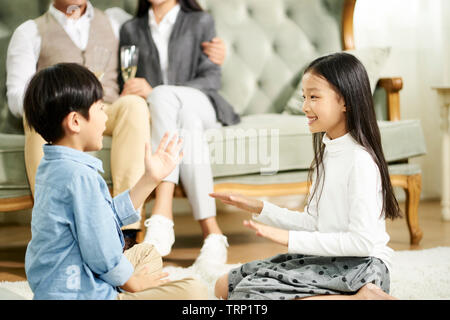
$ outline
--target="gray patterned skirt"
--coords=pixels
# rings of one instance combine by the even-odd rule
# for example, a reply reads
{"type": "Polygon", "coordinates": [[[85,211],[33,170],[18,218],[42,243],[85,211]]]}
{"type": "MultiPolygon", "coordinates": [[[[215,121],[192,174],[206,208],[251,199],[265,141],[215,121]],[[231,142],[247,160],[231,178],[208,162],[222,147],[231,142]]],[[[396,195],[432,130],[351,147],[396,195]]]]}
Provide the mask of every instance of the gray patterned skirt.
{"type": "Polygon", "coordinates": [[[270,258],[252,261],[230,271],[228,275],[229,283],[229,290],[228,299],[247,299],[254,300],[258,299],[269,300],[289,300],[318,295],[355,294],[361,287],[370,282],[380,287],[384,292],[389,293],[390,281],[388,268],[380,259],[373,257],[327,257],[297,254],[280,254],[270,258]]]}

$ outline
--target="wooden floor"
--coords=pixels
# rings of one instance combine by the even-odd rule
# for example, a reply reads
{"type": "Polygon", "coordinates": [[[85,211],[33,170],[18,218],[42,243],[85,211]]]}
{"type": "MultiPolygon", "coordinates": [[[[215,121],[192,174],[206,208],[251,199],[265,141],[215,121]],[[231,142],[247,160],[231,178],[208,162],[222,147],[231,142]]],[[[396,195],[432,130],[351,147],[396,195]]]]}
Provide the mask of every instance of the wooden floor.
{"type": "MultiPolygon", "coordinates": [[[[230,245],[228,253],[228,263],[241,263],[257,259],[269,257],[279,253],[286,252],[286,248],[255,236],[253,232],[242,225],[242,220],[250,218],[250,214],[240,211],[223,210],[218,212],[217,219],[223,231],[227,236],[230,245]]],[[[395,250],[410,250],[430,248],[440,246],[450,246],[450,222],[443,222],[441,218],[439,201],[421,201],[419,208],[419,218],[420,226],[425,234],[419,246],[410,246],[406,221],[402,219],[394,221],[387,220],[387,229],[391,239],[388,245],[395,250]]],[[[24,257],[27,244],[31,237],[29,225],[0,225],[0,281],[20,281],[26,279],[24,269],[24,257]]],[[[202,243],[201,231],[199,226],[190,215],[175,216],[175,225],[176,241],[171,254],[164,259],[166,265],[173,265],[186,267],[191,265],[199,253],[202,243]]]]}

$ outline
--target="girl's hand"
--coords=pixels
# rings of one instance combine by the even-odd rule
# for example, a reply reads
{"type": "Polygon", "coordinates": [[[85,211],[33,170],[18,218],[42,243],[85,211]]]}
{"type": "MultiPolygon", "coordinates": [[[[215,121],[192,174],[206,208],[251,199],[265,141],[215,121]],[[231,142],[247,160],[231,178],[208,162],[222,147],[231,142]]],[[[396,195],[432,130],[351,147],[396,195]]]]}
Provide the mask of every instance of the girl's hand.
{"type": "Polygon", "coordinates": [[[284,246],[288,246],[289,238],[289,231],[282,229],[257,223],[251,220],[244,220],[243,224],[247,227],[256,231],[256,235],[262,237],[266,238],[284,246]]]}
{"type": "Polygon", "coordinates": [[[259,214],[263,208],[263,202],[259,200],[249,198],[239,194],[221,193],[213,193],[215,192],[209,194],[211,197],[219,199],[225,204],[229,204],[250,212],[259,214]]]}
{"type": "Polygon", "coordinates": [[[161,141],[156,151],[152,156],[150,146],[147,142],[145,149],[145,175],[152,181],[158,183],[170,174],[181,161],[183,155],[182,148],[183,138],[177,139],[179,134],[175,134],[167,145],[166,144],[169,138],[169,133],[166,132],[161,141]]]}
{"type": "Polygon", "coordinates": [[[125,82],[123,90],[121,94],[121,96],[125,95],[129,95],[132,94],[140,96],[145,99],[147,99],[148,95],[152,92],[153,89],[147,81],[146,79],[142,78],[132,78],[125,82]]]}
{"type": "Polygon", "coordinates": [[[221,38],[215,37],[209,42],[202,42],[201,46],[202,44],[203,51],[208,57],[212,62],[218,65],[222,65],[224,63],[226,55],[226,49],[225,44],[221,38]]]}

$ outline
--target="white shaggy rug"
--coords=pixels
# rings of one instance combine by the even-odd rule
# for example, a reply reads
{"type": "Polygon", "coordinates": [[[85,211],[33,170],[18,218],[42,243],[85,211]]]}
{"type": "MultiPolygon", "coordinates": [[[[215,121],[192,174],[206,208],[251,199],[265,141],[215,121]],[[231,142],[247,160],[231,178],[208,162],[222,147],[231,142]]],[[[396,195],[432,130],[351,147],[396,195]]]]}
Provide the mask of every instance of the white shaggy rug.
{"type": "MultiPolygon", "coordinates": [[[[432,249],[405,251],[395,251],[393,258],[393,266],[391,274],[391,295],[400,299],[411,300],[422,299],[426,300],[431,299],[450,299],[450,247],[437,247],[432,249]]],[[[175,280],[187,277],[194,277],[200,279],[209,287],[209,299],[215,299],[213,291],[215,280],[230,269],[239,265],[226,265],[221,268],[213,270],[211,274],[199,274],[194,267],[185,268],[177,267],[165,267],[163,270],[169,273],[169,278],[175,280]]],[[[20,282],[0,282],[0,299],[12,299],[22,297],[25,299],[32,299],[33,295],[26,281],[20,282]]]]}

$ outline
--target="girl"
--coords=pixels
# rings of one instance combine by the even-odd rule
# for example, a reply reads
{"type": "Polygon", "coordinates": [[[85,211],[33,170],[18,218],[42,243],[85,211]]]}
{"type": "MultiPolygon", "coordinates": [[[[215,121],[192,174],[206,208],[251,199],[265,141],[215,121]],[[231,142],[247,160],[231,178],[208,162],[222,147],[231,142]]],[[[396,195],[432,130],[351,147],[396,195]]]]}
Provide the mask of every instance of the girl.
{"type": "Polygon", "coordinates": [[[399,206],[394,195],[382,149],[379,129],[377,125],[367,73],[360,61],[352,55],[345,53],[337,53],[316,59],[307,67],[302,78],[303,110],[307,117],[310,130],[313,134],[314,158],[307,178],[311,184],[311,191],[304,212],[297,212],[280,208],[270,203],[250,199],[238,195],[211,193],[212,197],[254,213],[254,219],[267,225],[245,220],[244,225],[256,231],[257,235],[287,246],[288,252],[271,258],[250,262],[225,274],[215,284],[216,297],[234,299],[301,299],[308,298],[331,299],[394,299],[388,295],[390,282],[389,273],[392,249],[387,246],[389,237],[385,229],[385,218],[393,219],[400,216],[399,206]]]}
{"type": "Polygon", "coordinates": [[[215,201],[207,195],[213,191],[213,179],[207,142],[203,138],[203,130],[239,123],[239,117],[228,103],[218,93],[221,81],[221,68],[202,53],[202,45],[215,37],[214,21],[208,13],[204,12],[195,0],[140,0],[137,17],[123,24],[120,34],[120,45],[137,45],[139,49],[139,59],[136,77],[124,83],[122,94],[137,94],[146,98],[150,105],[152,146],[155,148],[165,131],[178,132],[184,137],[185,160],[156,188],[156,199],[151,218],[146,221],[147,231],[144,241],[155,245],[162,256],[168,255],[175,240],[173,227],[172,204],[174,189],[180,178],[192,208],[194,216],[203,230],[204,244],[195,265],[201,266],[204,261],[206,266],[213,262],[222,264],[226,263],[228,242],[217,223],[215,201]]]}

